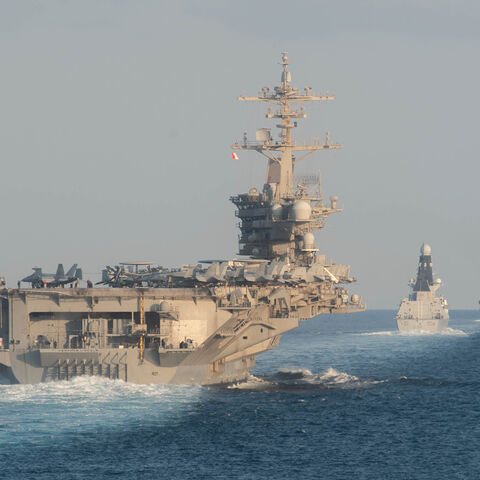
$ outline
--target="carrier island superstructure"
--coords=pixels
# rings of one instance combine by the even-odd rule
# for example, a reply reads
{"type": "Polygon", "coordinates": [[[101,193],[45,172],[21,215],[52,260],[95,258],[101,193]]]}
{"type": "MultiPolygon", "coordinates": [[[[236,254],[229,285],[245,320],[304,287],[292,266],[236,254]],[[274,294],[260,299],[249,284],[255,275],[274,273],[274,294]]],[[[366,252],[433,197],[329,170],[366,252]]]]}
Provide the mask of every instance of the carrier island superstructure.
{"type": "Polygon", "coordinates": [[[448,304],[445,298],[436,296],[436,292],[442,284],[441,279],[434,280],[432,264],[431,247],[427,244],[423,244],[420,250],[419,264],[416,279],[412,279],[409,284],[412,288],[412,292],[409,297],[402,300],[396,318],[399,331],[403,332],[414,331],[420,331],[437,332],[447,328],[449,319],[448,304]]]}
{"type": "Polygon", "coordinates": [[[300,160],[320,150],[340,148],[328,140],[310,145],[295,143],[293,133],[298,121],[306,117],[303,105],[308,102],[333,100],[329,95],[316,96],[308,86],[302,92],[292,85],[285,52],[281,61],[281,83],[271,91],[265,86],[257,97],[238,97],[243,101],[260,101],[268,104],[267,118],[277,120],[280,136],[275,140],[269,129],[258,129],[255,142],[249,142],[245,134],[242,142],[233,144],[234,151],[254,150],[268,159],[266,181],[262,191],[252,188],[248,193],[232,196],[240,223],[239,258],[231,260],[206,260],[192,266],[170,269],[140,264],[107,267],[103,272],[102,285],[91,288],[42,288],[42,281],[33,288],[1,288],[0,335],[3,341],[0,357],[3,372],[22,384],[68,379],[80,375],[96,375],[138,383],[212,384],[233,382],[245,379],[255,364],[256,355],[276,347],[282,334],[297,327],[301,321],[326,313],[347,313],[364,309],[361,298],[348,293],[344,285],[354,281],[349,272],[349,266],[333,263],[315,249],[313,232],[323,227],[328,216],[341,210],[334,195],[326,205],[321,195],[311,195],[305,184],[294,185],[294,167],[300,160]],[[293,152],[301,152],[297,159],[293,152]]]}

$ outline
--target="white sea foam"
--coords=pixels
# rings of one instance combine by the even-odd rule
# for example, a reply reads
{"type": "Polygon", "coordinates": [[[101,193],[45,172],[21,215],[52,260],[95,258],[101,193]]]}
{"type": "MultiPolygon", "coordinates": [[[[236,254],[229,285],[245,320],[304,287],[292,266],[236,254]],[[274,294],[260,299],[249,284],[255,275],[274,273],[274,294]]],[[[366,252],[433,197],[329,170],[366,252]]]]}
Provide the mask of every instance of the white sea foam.
{"type": "Polygon", "coordinates": [[[227,388],[232,389],[236,389],[253,390],[258,389],[262,390],[271,386],[275,385],[275,383],[255,376],[249,373],[247,380],[233,384],[228,386],[227,388]]]}
{"type": "Polygon", "coordinates": [[[377,331],[375,332],[366,332],[357,334],[355,335],[364,336],[388,336],[397,335],[400,333],[397,331],[377,331]]]}
{"type": "Polygon", "coordinates": [[[357,334],[357,335],[362,336],[421,336],[444,335],[468,335],[468,333],[458,329],[447,327],[446,329],[436,332],[429,331],[423,330],[414,330],[401,332],[397,330],[393,331],[366,332],[357,334]]]}
{"type": "Polygon", "coordinates": [[[341,372],[332,367],[322,374],[314,375],[312,381],[315,383],[319,383],[331,388],[331,387],[352,388],[361,388],[383,383],[385,380],[362,379],[354,375],[351,375],[345,372],[341,372]]]}
{"type": "Polygon", "coordinates": [[[449,327],[444,330],[440,332],[439,333],[443,335],[464,335],[466,336],[470,334],[466,332],[459,329],[454,329],[449,327]]]}
{"type": "Polygon", "coordinates": [[[443,335],[447,336],[451,335],[455,335],[466,336],[469,334],[459,329],[455,329],[448,327],[440,331],[436,332],[421,330],[414,330],[406,332],[397,332],[403,336],[424,336],[443,335]]]}
{"type": "Polygon", "coordinates": [[[354,375],[339,371],[332,367],[321,373],[313,373],[309,370],[300,368],[288,369],[283,368],[277,372],[276,378],[278,378],[280,383],[287,384],[316,386],[326,388],[360,388],[383,382],[378,380],[366,379],[361,379],[354,375]]]}
{"type": "Polygon", "coordinates": [[[75,377],[69,381],[62,381],[29,385],[0,385],[0,443],[10,441],[11,436],[21,429],[23,433],[28,432],[29,441],[41,443],[49,439],[53,430],[57,433],[77,431],[79,429],[94,431],[98,428],[108,424],[110,427],[124,425],[135,421],[137,425],[148,423],[153,417],[157,423],[167,421],[177,414],[187,414],[191,407],[197,403],[202,388],[170,385],[139,385],[117,380],[110,380],[99,377],[75,377]]]}
{"type": "Polygon", "coordinates": [[[38,403],[69,403],[73,401],[77,403],[92,402],[101,403],[132,398],[148,398],[153,399],[167,397],[186,397],[199,391],[199,387],[191,387],[167,385],[141,385],[125,382],[121,380],[111,380],[94,376],[80,376],[68,381],[61,381],[42,383],[30,385],[0,385],[0,403],[11,402],[27,402],[34,401],[38,403]]]}
{"type": "Polygon", "coordinates": [[[323,382],[327,383],[338,384],[344,384],[350,382],[356,382],[360,381],[359,378],[353,375],[350,375],[344,372],[340,372],[335,369],[331,367],[324,373],[316,376],[314,376],[323,382]]]}

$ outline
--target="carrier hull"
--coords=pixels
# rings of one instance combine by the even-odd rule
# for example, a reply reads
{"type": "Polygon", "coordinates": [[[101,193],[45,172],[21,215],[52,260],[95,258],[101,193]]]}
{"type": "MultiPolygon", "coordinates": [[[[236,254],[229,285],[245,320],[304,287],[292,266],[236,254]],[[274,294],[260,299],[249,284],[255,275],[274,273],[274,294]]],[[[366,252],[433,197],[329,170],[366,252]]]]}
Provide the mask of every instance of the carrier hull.
{"type": "Polygon", "coordinates": [[[294,295],[298,295],[299,288],[246,286],[224,286],[216,288],[118,288],[80,289],[0,289],[0,335],[6,347],[0,350],[0,372],[18,383],[27,384],[70,379],[82,375],[92,375],[141,384],[196,384],[205,385],[236,382],[245,379],[255,364],[255,356],[276,347],[283,333],[298,327],[299,322],[322,313],[358,311],[362,307],[341,303],[343,290],[333,287],[323,291],[323,297],[308,305],[296,304],[294,295]],[[255,298],[268,299],[272,302],[256,303],[255,298]]]}
{"type": "MultiPolygon", "coordinates": [[[[218,363],[216,369],[212,363],[196,364],[185,359],[185,364],[172,367],[163,367],[153,360],[146,359],[142,362],[138,361],[139,349],[132,349],[120,353],[109,350],[79,351],[70,351],[66,350],[50,352],[51,360],[47,366],[40,358],[46,356],[44,351],[20,349],[10,353],[3,361],[4,368],[2,374],[11,379],[14,383],[31,384],[56,381],[69,380],[79,376],[95,376],[139,384],[171,384],[194,385],[208,385],[237,382],[246,379],[250,370],[255,366],[255,355],[248,355],[236,360],[218,363]],[[6,368],[5,363],[11,365],[6,368]],[[91,359],[85,360],[88,355],[91,359]]],[[[145,352],[147,357],[153,356],[153,352],[145,352]]]]}

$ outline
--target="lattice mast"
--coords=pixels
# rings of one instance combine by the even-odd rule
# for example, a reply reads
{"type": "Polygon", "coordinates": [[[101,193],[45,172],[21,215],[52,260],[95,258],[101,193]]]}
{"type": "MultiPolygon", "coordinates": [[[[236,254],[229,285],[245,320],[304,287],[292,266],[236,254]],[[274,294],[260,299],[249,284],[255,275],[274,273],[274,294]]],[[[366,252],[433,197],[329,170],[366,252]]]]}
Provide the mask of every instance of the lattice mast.
{"type": "Polygon", "coordinates": [[[312,101],[326,101],[336,99],[331,95],[312,95],[311,87],[304,87],[304,93],[300,93],[297,88],[291,85],[291,75],[288,69],[287,53],[283,51],[281,64],[283,69],[280,86],[274,87],[274,92],[270,93],[269,87],[262,87],[262,96],[241,96],[237,98],[241,101],[262,101],[279,107],[273,113],[270,106],[265,118],[281,119],[281,123],[275,126],[281,130],[280,141],[274,141],[267,133],[264,139],[258,138],[257,142],[249,142],[245,133],[242,144],[236,143],[231,148],[241,150],[255,150],[269,159],[266,183],[276,185],[274,196],[276,200],[286,197],[291,197],[293,193],[293,175],[294,165],[313,153],[320,150],[341,148],[340,144],[331,144],[328,132],[324,144],[298,145],[294,142],[292,131],[298,124],[293,119],[307,118],[302,104],[312,101]],[[294,158],[293,151],[306,152],[298,158],[294,158]],[[292,109],[292,105],[301,105],[300,113],[292,109]]]}
{"type": "Polygon", "coordinates": [[[239,253],[261,259],[287,258],[292,261],[309,264],[314,260],[313,231],[323,227],[325,218],[331,214],[340,210],[337,206],[337,197],[331,197],[331,207],[324,206],[321,198],[308,197],[306,190],[301,184],[294,193],[293,176],[295,165],[303,159],[320,150],[340,149],[342,145],[330,143],[328,131],[324,143],[298,144],[294,141],[292,130],[297,127],[297,119],[306,118],[304,103],[312,101],[334,100],[334,95],[313,95],[311,87],[304,87],[304,93],[300,93],[297,88],[291,85],[291,75],[288,69],[287,53],[283,52],[280,64],[282,68],[281,84],[270,91],[269,87],[263,87],[260,96],[239,96],[238,100],[267,102],[269,105],[266,118],[280,120],[276,127],[280,129],[280,140],[273,140],[270,129],[264,128],[256,131],[256,141],[250,143],[245,132],[242,143],[236,142],[231,148],[238,150],[254,150],[266,157],[268,161],[266,181],[261,194],[254,187],[247,193],[230,198],[238,208],[237,215],[241,220],[240,227],[239,253]],[[304,152],[296,159],[293,152],[304,152]]]}

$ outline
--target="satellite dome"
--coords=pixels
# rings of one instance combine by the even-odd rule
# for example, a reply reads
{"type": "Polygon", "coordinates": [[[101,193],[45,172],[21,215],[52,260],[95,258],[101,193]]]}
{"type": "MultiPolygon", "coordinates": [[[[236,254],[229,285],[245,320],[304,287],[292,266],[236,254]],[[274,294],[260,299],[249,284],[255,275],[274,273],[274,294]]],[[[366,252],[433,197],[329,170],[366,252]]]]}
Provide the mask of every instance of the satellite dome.
{"type": "Polygon", "coordinates": [[[282,215],[283,208],[281,204],[277,203],[271,207],[271,211],[272,217],[274,220],[278,220],[281,219],[282,215]]]}
{"type": "Polygon", "coordinates": [[[314,243],[315,239],[313,234],[311,233],[306,233],[303,237],[304,248],[307,249],[313,249],[314,247],[314,243]]]}
{"type": "Polygon", "coordinates": [[[420,254],[421,253],[423,255],[431,255],[431,249],[430,245],[424,243],[421,248],[420,254]]]}
{"type": "Polygon", "coordinates": [[[256,188],[252,187],[252,189],[251,187],[248,193],[250,194],[248,195],[254,196],[258,195],[258,192],[256,188]]]}
{"type": "Polygon", "coordinates": [[[309,203],[303,200],[299,200],[294,203],[292,211],[293,215],[293,219],[297,221],[305,221],[310,219],[311,213],[311,207],[309,203]]]}
{"type": "Polygon", "coordinates": [[[339,197],[335,195],[331,196],[330,195],[331,207],[332,209],[336,209],[337,208],[337,204],[339,197]]]}

